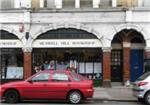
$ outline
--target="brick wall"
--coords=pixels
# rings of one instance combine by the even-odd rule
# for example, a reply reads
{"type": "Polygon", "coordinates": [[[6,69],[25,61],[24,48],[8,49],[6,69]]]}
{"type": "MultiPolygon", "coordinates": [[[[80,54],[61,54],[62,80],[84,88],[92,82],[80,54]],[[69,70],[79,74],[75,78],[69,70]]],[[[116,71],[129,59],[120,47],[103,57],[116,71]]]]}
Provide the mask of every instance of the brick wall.
{"type": "Polygon", "coordinates": [[[32,53],[30,52],[24,52],[24,79],[25,79],[31,76],[32,72],[32,53]]]}
{"type": "Polygon", "coordinates": [[[130,80],[130,48],[123,48],[123,81],[130,80]]]}
{"type": "Polygon", "coordinates": [[[103,78],[104,82],[106,80],[111,80],[111,72],[110,59],[111,59],[110,54],[112,53],[108,52],[103,52],[103,78]]]}

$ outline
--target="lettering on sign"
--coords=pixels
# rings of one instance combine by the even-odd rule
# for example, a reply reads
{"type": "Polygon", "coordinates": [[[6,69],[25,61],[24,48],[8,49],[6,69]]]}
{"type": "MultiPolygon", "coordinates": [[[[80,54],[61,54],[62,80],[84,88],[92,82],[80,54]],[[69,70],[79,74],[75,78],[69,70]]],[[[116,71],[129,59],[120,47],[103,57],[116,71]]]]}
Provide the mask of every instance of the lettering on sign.
{"type": "Polygon", "coordinates": [[[50,41],[52,42],[39,42],[40,45],[94,45],[95,44],[94,40],[93,42],[64,42],[66,41],[58,42],[54,42],[50,41]]]}
{"type": "Polygon", "coordinates": [[[101,47],[102,46],[101,42],[97,39],[65,39],[67,40],[63,39],[59,40],[55,39],[53,40],[37,40],[33,43],[32,47],[37,48],[46,48],[44,47],[48,48],[61,47],[101,47]]]}
{"type": "Polygon", "coordinates": [[[18,43],[16,42],[0,42],[0,46],[11,46],[9,45],[14,46],[18,43]]]}

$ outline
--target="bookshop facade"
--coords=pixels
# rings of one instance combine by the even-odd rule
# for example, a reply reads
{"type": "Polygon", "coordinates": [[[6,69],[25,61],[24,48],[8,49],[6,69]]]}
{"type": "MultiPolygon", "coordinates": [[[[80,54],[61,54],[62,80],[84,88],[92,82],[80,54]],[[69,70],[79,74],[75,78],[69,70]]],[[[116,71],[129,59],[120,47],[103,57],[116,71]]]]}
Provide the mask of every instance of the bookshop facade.
{"type": "Polygon", "coordinates": [[[97,11],[93,10],[89,11],[75,10],[68,11],[62,10],[54,11],[49,9],[47,10],[39,10],[32,12],[29,10],[13,10],[5,11],[1,12],[0,19],[0,61],[1,59],[0,67],[0,71],[1,79],[5,82],[15,80],[21,80],[27,78],[39,70],[49,69],[47,65],[52,66],[49,68],[56,70],[56,69],[63,70],[69,67],[76,72],[86,76],[91,79],[102,80],[104,85],[108,85],[112,82],[123,82],[129,81],[133,82],[143,73],[150,70],[150,29],[149,31],[150,23],[150,17],[149,19],[150,14],[149,10],[128,10],[116,9],[109,11],[110,10],[103,11],[98,9],[97,11]],[[148,14],[147,16],[142,14],[148,14]]]}

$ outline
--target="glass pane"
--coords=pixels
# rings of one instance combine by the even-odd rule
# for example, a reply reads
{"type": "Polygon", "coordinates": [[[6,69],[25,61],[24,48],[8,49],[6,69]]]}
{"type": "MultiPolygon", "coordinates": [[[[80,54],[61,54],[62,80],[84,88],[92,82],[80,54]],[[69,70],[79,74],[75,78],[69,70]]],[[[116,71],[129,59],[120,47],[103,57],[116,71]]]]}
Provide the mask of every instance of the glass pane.
{"type": "Polygon", "coordinates": [[[100,0],[100,7],[107,7],[112,6],[112,2],[111,4],[112,0],[100,0]]]}
{"type": "Polygon", "coordinates": [[[93,1],[91,0],[80,0],[80,4],[81,8],[84,7],[82,8],[86,7],[87,9],[87,7],[92,8],[93,1]]]}
{"type": "Polygon", "coordinates": [[[44,6],[44,7],[51,8],[55,8],[55,0],[45,0],[44,4],[48,6],[44,6]]]}
{"type": "Polygon", "coordinates": [[[23,54],[22,49],[0,49],[0,54],[1,58],[0,69],[2,74],[1,75],[2,79],[8,78],[6,79],[23,79],[23,54]]]}
{"type": "Polygon", "coordinates": [[[69,80],[68,76],[64,73],[60,73],[62,72],[58,73],[54,73],[52,79],[54,81],[68,81],[69,80]]]}
{"type": "Polygon", "coordinates": [[[14,8],[14,0],[0,0],[0,9],[7,9],[14,8]]]}
{"type": "Polygon", "coordinates": [[[143,0],[143,5],[146,7],[150,7],[150,0],[143,0]]]}
{"type": "Polygon", "coordinates": [[[48,81],[49,79],[50,73],[39,73],[41,74],[37,74],[34,78],[33,76],[32,81],[37,82],[38,82],[41,81],[39,82],[44,81],[48,81]]]}
{"type": "Polygon", "coordinates": [[[75,0],[63,0],[63,8],[74,8],[75,6],[75,0]]]}

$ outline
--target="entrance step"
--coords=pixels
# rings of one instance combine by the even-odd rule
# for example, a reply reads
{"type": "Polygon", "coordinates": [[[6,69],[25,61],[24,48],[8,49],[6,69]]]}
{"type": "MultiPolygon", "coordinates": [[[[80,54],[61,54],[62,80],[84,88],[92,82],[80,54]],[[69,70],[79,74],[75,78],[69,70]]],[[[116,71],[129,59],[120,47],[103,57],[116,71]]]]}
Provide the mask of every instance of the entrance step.
{"type": "Polygon", "coordinates": [[[111,86],[114,87],[118,87],[123,86],[122,82],[111,82],[111,86]]]}

